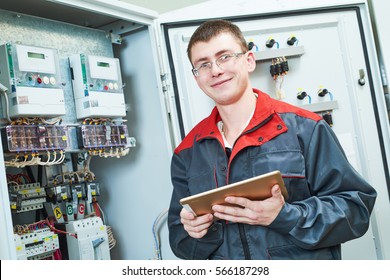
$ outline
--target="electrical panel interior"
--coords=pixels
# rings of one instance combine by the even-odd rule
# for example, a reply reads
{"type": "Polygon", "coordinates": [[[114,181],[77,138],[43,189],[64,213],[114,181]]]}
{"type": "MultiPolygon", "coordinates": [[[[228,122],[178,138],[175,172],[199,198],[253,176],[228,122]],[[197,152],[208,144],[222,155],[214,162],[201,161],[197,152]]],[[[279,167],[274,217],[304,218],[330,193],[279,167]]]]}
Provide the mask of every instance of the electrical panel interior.
{"type": "MultiPolygon", "coordinates": [[[[126,112],[124,86],[122,82],[120,64],[117,58],[102,55],[98,52],[80,53],[62,49],[41,47],[39,40],[36,45],[9,42],[0,46],[0,85],[2,122],[1,133],[8,188],[10,210],[13,216],[15,249],[17,258],[27,260],[60,259],[110,259],[110,251],[116,242],[106,220],[98,200],[101,194],[101,184],[98,178],[90,168],[90,163],[93,157],[116,158],[127,156],[129,149],[135,147],[135,138],[129,136],[128,127],[125,123],[126,112]],[[19,224],[29,215],[31,224],[19,224]],[[65,80],[62,74],[69,75],[65,80]]],[[[74,30],[66,25],[66,29],[74,30]]]]}

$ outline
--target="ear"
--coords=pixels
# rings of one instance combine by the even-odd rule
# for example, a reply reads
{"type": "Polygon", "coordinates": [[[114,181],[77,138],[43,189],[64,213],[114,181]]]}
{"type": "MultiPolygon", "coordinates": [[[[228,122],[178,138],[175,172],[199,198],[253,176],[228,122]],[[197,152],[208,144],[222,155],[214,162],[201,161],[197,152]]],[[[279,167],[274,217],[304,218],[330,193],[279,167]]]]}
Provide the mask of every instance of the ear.
{"type": "Polygon", "coordinates": [[[248,51],[246,55],[247,62],[248,68],[248,72],[253,72],[255,70],[256,66],[256,61],[254,53],[252,51],[248,51]]]}

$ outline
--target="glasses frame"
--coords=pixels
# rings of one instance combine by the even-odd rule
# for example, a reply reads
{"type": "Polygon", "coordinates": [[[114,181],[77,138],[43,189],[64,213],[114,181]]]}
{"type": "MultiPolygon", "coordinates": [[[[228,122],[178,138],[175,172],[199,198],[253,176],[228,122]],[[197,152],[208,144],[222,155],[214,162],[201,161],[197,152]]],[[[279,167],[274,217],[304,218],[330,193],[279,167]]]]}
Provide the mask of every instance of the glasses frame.
{"type": "Polygon", "coordinates": [[[213,61],[202,63],[201,64],[199,67],[195,67],[191,69],[192,72],[194,76],[199,77],[200,72],[199,71],[202,67],[206,67],[205,69],[211,70],[213,64],[216,64],[220,69],[224,69],[220,66],[221,63],[219,62],[221,62],[228,58],[233,58],[233,57],[237,58],[245,54],[247,52],[240,52],[238,53],[232,53],[224,54],[219,57],[213,61]]]}

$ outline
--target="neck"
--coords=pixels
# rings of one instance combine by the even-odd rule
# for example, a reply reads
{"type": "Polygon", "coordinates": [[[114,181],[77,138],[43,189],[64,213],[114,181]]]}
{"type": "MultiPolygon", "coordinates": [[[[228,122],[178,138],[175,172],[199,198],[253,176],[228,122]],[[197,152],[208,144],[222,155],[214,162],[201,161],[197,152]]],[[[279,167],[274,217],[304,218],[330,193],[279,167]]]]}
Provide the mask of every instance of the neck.
{"type": "Polygon", "coordinates": [[[234,142],[245,128],[248,123],[248,120],[251,116],[256,106],[256,95],[252,92],[247,94],[246,94],[237,102],[233,104],[229,105],[218,105],[217,107],[223,123],[223,132],[225,136],[229,143],[234,143],[234,142]]]}

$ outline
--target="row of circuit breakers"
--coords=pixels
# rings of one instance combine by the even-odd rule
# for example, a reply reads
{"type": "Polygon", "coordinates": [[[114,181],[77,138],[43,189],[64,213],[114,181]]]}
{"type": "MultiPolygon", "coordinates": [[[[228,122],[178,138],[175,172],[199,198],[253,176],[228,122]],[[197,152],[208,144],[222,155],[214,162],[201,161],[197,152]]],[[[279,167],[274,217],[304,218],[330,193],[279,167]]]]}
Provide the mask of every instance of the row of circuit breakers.
{"type": "MultiPolygon", "coordinates": [[[[56,49],[45,48],[8,43],[0,46],[0,83],[7,88],[8,106],[3,112],[8,112],[8,120],[26,117],[60,117],[65,115],[64,85],[61,81],[58,53],[56,49]]],[[[115,58],[97,56],[82,54],[77,54],[69,57],[77,120],[92,118],[119,118],[127,115],[120,69],[119,60],[115,58]]],[[[68,127],[64,125],[32,125],[28,124],[18,125],[13,124],[5,127],[3,134],[3,142],[5,137],[7,150],[11,152],[42,151],[50,149],[57,150],[66,150],[69,146],[69,136],[68,127]]],[[[122,124],[117,125],[111,122],[107,125],[80,125],[81,142],[79,146],[86,149],[129,146],[129,139],[126,126],[122,124]]]]}

